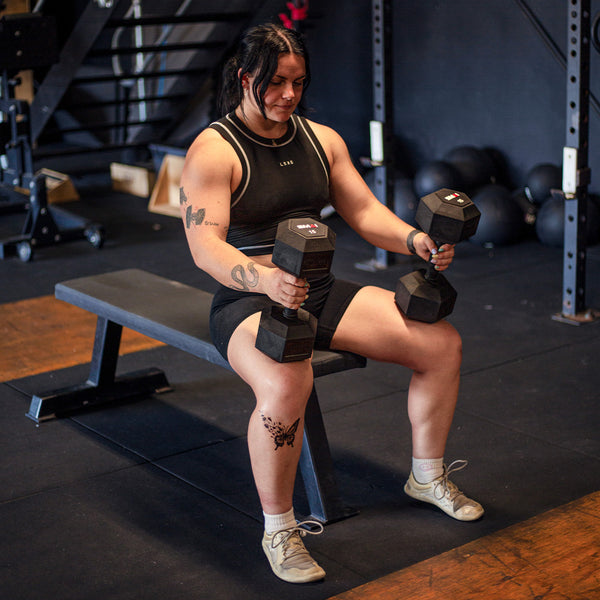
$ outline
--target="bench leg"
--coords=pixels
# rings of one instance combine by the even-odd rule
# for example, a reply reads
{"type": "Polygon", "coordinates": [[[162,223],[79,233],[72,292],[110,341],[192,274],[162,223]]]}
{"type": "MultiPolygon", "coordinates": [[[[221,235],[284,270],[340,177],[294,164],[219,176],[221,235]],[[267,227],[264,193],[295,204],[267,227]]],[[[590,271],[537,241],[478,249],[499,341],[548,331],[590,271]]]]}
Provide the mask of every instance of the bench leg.
{"type": "Polygon", "coordinates": [[[32,396],[29,412],[25,415],[37,423],[86,408],[129,399],[139,396],[166,391],[171,389],[163,371],[155,368],[145,369],[117,377],[115,376],[122,330],[122,326],[102,317],[98,317],[89,378],[85,383],[32,396]]]}
{"type": "Polygon", "coordinates": [[[114,383],[122,331],[123,327],[105,318],[98,317],[95,335],[93,352],[90,367],[90,374],[87,383],[93,386],[101,387],[114,383]]]}
{"type": "Polygon", "coordinates": [[[315,387],[314,386],[306,408],[303,444],[299,464],[311,512],[310,518],[325,524],[344,519],[357,514],[357,510],[343,505],[335,478],[334,469],[321,412],[315,387]]]}

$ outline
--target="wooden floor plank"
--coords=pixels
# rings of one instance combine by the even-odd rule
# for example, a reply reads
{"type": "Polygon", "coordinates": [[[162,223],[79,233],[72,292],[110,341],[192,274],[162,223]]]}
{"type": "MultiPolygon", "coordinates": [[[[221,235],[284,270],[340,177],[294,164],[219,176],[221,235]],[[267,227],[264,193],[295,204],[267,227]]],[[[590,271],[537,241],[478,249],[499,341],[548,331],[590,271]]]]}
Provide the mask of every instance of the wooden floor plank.
{"type": "Polygon", "coordinates": [[[600,598],[600,491],[581,499],[412,566],[329,599],[334,600],[569,600],[591,600],[600,598]]]}
{"type": "MultiPolygon", "coordinates": [[[[53,296],[44,296],[0,305],[0,382],[60,369],[90,362],[96,325],[96,316],[86,311],[57,299],[53,296]]],[[[124,354],[153,348],[164,344],[124,328],[120,353],[124,354]]]]}

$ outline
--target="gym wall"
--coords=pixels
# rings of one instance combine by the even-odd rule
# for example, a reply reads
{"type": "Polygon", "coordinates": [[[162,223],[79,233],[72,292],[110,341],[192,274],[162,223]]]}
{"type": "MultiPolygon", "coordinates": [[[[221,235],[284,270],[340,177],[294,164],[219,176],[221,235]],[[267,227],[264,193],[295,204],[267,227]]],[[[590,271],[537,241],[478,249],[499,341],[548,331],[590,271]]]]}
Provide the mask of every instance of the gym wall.
{"type": "MultiPolygon", "coordinates": [[[[394,72],[395,126],[402,170],[409,176],[426,162],[442,157],[451,148],[465,144],[499,149],[508,161],[512,184],[523,186],[525,175],[533,165],[545,162],[561,165],[565,134],[566,73],[520,8],[516,0],[405,0],[394,2],[394,72]]],[[[339,3],[334,0],[311,3],[311,12],[319,16],[307,33],[312,55],[313,82],[308,96],[313,118],[330,124],[344,136],[355,159],[369,153],[368,122],[372,117],[371,56],[371,0],[339,3]]],[[[568,0],[524,0],[562,51],[566,55],[568,0]]],[[[600,180],[595,181],[594,172],[600,156],[600,115],[590,107],[590,164],[592,171],[591,192],[600,189],[600,180]]],[[[600,56],[592,45],[590,88],[600,97],[600,56]]],[[[600,8],[599,0],[592,2],[592,19],[600,8]]]]}

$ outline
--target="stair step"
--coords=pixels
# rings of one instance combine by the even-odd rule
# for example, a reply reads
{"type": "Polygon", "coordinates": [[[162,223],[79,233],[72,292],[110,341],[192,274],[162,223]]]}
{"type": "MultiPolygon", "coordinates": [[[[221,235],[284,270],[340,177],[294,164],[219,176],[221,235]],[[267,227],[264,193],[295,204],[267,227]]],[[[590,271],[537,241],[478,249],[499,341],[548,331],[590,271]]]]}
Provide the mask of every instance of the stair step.
{"type": "Polygon", "coordinates": [[[194,15],[171,15],[148,17],[120,19],[109,19],[106,25],[107,28],[132,27],[154,25],[169,25],[188,24],[212,22],[236,22],[245,20],[252,17],[252,13],[248,12],[230,12],[228,13],[206,13],[194,15]]]}

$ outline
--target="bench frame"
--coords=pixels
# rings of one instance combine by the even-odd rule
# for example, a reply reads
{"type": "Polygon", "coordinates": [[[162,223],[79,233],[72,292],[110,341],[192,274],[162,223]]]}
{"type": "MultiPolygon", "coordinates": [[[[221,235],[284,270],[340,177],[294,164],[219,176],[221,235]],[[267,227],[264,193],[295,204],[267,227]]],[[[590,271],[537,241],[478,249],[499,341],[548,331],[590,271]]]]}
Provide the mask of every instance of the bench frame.
{"type": "MultiPolygon", "coordinates": [[[[27,417],[38,423],[90,408],[172,390],[163,370],[152,368],[117,376],[116,372],[122,329],[126,327],[230,370],[230,366],[220,355],[210,340],[208,329],[208,316],[212,295],[201,290],[136,269],[120,271],[58,283],[55,288],[56,297],[98,315],[89,377],[85,383],[33,395],[27,417]],[[190,314],[191,305],[195,311],[190,314]]],[[[356,510],[345,506],[340,497],[316,389],[314,385],[306,408],[303,445],[299,464],[311,513],[308,518],[327,524],[357,514],[356,510]]],[[[366,358],[347,352],[315,351],[312,362],[314,377],[366,366],[366,358]]]]}

